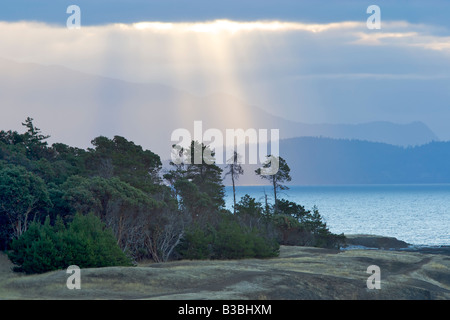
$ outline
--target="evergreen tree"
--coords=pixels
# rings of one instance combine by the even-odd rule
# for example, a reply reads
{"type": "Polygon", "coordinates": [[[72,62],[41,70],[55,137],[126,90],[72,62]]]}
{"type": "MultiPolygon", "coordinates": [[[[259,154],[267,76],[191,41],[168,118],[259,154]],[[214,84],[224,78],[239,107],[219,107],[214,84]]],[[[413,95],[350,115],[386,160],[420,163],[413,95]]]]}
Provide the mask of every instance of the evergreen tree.
{"type": "Polygon", "coordinates": [[[41,219],[42,215],[47,213],[52,206],[46,186],[42,179],[24,168],[19,166],[7,165],[0,169],[0,215],[4,215],[8,219],[12,232],[11,237],[14,238],[20,237],[27,229],[30,222],[36,218],[41,219]]]}
{"type": "Polygon", "coordinates": [[[51,136],[46,135],[42,135],[40,129],[34,126],[32,118],[28,117],[22,125],[28,128],[27,132],[23,136],[23,142],[27,150],[27,156],[31,159],[38,159],[42,157],[50,157],[51,150],[47,149],[47,143],[45,140],[51,136]]]}
{"type": "Polygon", "coordinates": [[[187,150],[188,154],[188,163],[185,177],[198,186],[200,192],[206,193],[210,198],[215,209],[219,209],[224,207],[224,194],[225,196],[224,186],[222,182],[222,169],[215,164],[215,153],[208,146],[192,141],[190,149],[187,150]],[[196,163],[195,159],[199,156],[201,160],[201,163],[196,163]]]}
{"type": "Polygon", "coordinates": [[[233,210],[235,214],[236,212],[236,198],[235,185],[235,181],[238,180],[239,176],[243,174],[244,172],[239,160],[240,156],[235,150],[233,156],[229,159],[226,161],[228,162],[227,166],[226,166],[228,170],[225,174],[225,176],[231,175],[233,193],[233,210]]]}
{"type": "Polygon", "coordinates": [[[135,187],[150,193],[154,193],[160,190],[160,179],[159,174],[162,164],[159,156],[148,150],[143,150],[142,147],[135,144],[120,136],[115,136],[111,139],[101,136],[96,138],[91,142],[95,148],[88,150],[89,152],[85,159],[86,168],[91,175],[97,175],[106,178],[117,177],[135,187]]]}
{"type": "Polygon", "coordinates": [[[285,190],[289,189],[287,186],[282,184],[282,183],[291,181],[290,169],[285,160],[281,157],[276,158],[270,155],[269,154],[267,162],[263,163],[262,168],[266,169],[270,168],[274,163],[278,163],[278,170],[276,173],[268,175],[263,173],[265,172],[260,168],[254,171],[258,175],[263,179],[270,181],[273,187],[274,197],[274,205],[275,213],[279,213],[278,212],[277,190],[285,190]]]}
{"type": "Polygon", "coordinates": [[[50,223],[50,219],[47,218],[43,224],[33,222],[28,230],[12,242],[11,249],[8,253],[8,257],[15,265],[14,270],[27,273],[41,273],[60,269],[64,269],[71,265],[76,265],[82,268],[114,266],[131,266],[130,259],[122,252],[118,246],[111,230],[106,228],[104,224],[95,216],[92,214],[85,215],[77,214],[67,228],[59,218],[53,227],[50,223]]]}
{"type": "Polygon", "coordinates": [[[181,204],[184,209],[189,211],[194,219],[208,212],[212,213],[220,211],[225,206],[224,197],[225,193],[224,186],[222,182],[222,169],[215,164],[214,152],[210,150],[208,146],[192,141],[190,147],[184,151],[186,162],[183,166],[177,164],[175,169],[164,176],[172,182],[177,194],[181,199],[181,204]]]}
{"type": "Polygon", "coordinates": [[[238,215],[244,215],[261,216],[263,213],[263,209],[261,203],[257,202],[256,199],[251,197],[251,196],[247,194],[241,198],[241,200],[237,203],[235,208],[238,215]]]}

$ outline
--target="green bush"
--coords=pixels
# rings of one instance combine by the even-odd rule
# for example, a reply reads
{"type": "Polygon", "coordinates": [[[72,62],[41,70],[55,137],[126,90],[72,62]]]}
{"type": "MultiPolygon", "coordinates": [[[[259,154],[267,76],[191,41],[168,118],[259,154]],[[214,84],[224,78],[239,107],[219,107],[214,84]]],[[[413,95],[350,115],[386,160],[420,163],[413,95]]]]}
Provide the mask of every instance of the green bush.
{"type": "Polygon", "coordinates": [[[20,237],[12,242],[11,247],[12,250],[8,252],[8,257],[15,265],[14,270],[27,273],[41,273],[60,269],[64,269],[71,265],[76,265],[81,268],[115,266],[132,266],[131,261],[119,248],[111,230],[106,228],[99,218],[92,214],[86,215],[77,214],[71,223],[66,227],[59,218],[53,227],[50,224],[50,220],[47,218],[44,224],[32,223],[27,231],[20,237]]]}
{"type": "Polygon", "coordinates": [[[231,221],[223,221],[219,224],[214,244],[213,242],[214,254],[214,258],[219,259],[238,259],[251,257],[255,256],[252,239],[250,233],[246,232],[237,222],[231,221]]]}
{"type": "Polygon", "coordinates": [[[212,249],[212,245],[214,237],[215,229],[209,226],[201,228],[197,223],[187,230],[183,240],[180,244],[177,249],[178,253],[184,258],[192,260],[202,260],[211,258],[213,254],[212,249]]]}
{"type": "Polygon", "coordinates": [[[232,217],[226,217],[220,221],[216,227],[209,226],[205,227],[196,226],[192,228],[187,232],[183,241],[178,250],[182,257],[188,259],[232,259],[255,258],[267,258],[277,256],[279,252],[279,243],[273,239],[267,238],[256,228],[249,228],[240,224],[232,217]]]}
{"type": "Polygon", "coordinates": [[[279,200],[278,202],[279,214],[274,214],[271,218],[279,233],[279,240],[282,245],[292,245],[309,246],[329,248],[340,248],[341,245],[345,243],[345,237],[343,234],[339,235],[331,233],[327,226],[317,208],[313,207],[312,212],[297,204],[286,200],[279,200]]]}

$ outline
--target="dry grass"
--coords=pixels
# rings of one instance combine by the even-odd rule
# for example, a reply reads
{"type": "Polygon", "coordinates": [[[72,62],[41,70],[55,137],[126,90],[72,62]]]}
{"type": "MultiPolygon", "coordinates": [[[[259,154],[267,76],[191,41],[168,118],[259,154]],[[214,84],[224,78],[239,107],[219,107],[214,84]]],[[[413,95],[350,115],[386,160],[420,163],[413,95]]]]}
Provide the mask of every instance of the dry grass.
{"type": "Polygon", "coordinates": [[[92,269],[82,269],[81,274],[81,290],[69,290],[66,286],[67,274],[62,270],[39,275],[22,275],[11,271],[12,266],[4,254],[0,254],[0,299],[259,299],[263,300],[284,299],[449,299],[449,260],[447,256],[394,251],[372,250],[356,250],[341,252],[315,248],[297,247],[281,247],[280,257],[262,260],[255,259],[220,261],[177,261],[164,264],[142,263],[136,267],[115,267],[92,269]],[[381,268],[382,290],[370,290],[366,288],[367,267],[374,264],[381,268]]]}

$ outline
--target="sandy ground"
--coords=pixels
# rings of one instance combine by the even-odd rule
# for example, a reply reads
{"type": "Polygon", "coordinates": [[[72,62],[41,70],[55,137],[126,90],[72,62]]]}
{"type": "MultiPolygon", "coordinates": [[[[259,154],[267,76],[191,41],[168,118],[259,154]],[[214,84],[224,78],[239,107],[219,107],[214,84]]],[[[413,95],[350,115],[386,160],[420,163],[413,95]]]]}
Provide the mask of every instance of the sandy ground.
{"type": "Polygon", "coordinates": [[[69,290],[65,284],[69,275],[65,271],[58,271],[37,275],[25,275],[11,272],[12,265],[4,254],[0,253],[0,299],[165,299],[215,299],[259,299],[263,300],[324,299],[450,299],[450,256],[441,254],[432,254],[386,250],[354,250],[342,251],[303,247],[282,247],[278,258],[260,260],[255,259],[220,261],[176,261],[162,264],[150,263],[143,263],[136,267],[112,267],[81,270],[81,290],[69,290]],[[367,279],[371,274],[367,273],[367,268],[372,265],[379,266],[381,273],[380,277],[381,289],[367,289],[367,279]]]}

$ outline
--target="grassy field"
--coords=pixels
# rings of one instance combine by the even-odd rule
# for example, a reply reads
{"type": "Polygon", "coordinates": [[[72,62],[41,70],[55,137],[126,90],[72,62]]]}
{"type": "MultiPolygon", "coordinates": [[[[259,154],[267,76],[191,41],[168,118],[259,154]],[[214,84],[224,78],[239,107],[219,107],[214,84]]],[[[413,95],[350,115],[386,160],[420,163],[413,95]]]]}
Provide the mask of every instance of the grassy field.
{"type": "Polygon", "coordinates": [[[337,299],[450,299],[450,256],[383,250],[357,250],[341,251],[304,247],[289,247],[281,246],[280,257],[263,260],[253,259],[221,261],[176,261],[162,264],[150,263],[143,263],[135,267],[112,267],[81,270],[81,290],[70,290],[65,286],[69,275],[64,270],[38,275],[25,275],[11,271],[12,266],[5,254],[0,253],[0,299],[188,299],[337,299]],[[366,281],[370,275],[366,271],[369,265],[378,265],[381,271],[381,289],[368,289],[366,281]]]}

